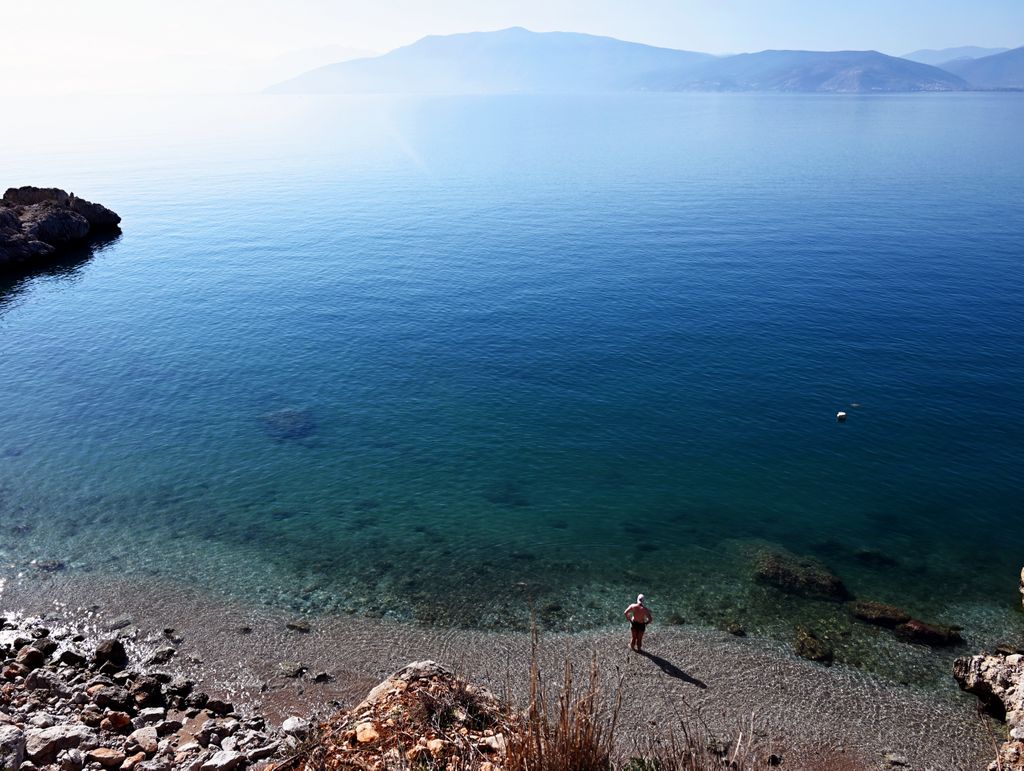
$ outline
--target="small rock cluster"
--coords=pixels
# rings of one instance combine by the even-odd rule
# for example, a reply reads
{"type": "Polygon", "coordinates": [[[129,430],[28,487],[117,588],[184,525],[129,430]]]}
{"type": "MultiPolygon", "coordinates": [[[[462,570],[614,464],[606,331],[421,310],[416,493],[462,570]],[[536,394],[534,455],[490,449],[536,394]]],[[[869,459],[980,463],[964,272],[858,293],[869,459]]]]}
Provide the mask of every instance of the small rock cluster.
{"type": "Polygon", "coordinates": [[[198,691],[194,683],[156,668],[171,661],[177,649],[169,645],[155,650],[140,667],[133,665],[120,639],[105,639],[91,647],[82,635],[69,632],[55,633],[35,622],[12,623],[0,617],[0,767],[4,771],[100,771],[111,768],[126,771],[225,771],[266,767],[287,743],[267,729],[263,718],[239,715],[231,704],[198,691]]]}
{"type": "MultiPolygon", "coordinates": [[[[762,551],[755,560],[755,577],[759,582],[790,594],[811,599],[847,603],[850,613],[858,620],[891,630],[896,638],[904,642],[935,647],[955,646],[964,642],[958,627],[925,622],[896,606],[867,599],[855,599],[839,577],[835,575],[822,563],[814,558],[795,555],[782,549],[762,551]]],[[[829,665],[833,659],[833,649],[811,629],[802,626],[797,628],[794,640],[794,651],[802,657],[829,665]]]]}
{"type": "Polygon", "coordinates": [[[513,717],[487,689],[459,680],[451,670],[432,661],[411,663],[374,688],[356,709],[337,714],[311,732],[307,745],[288,760],[275,767],[277,771],[300,771],[346,769],[377,771],[390,768],[478,769],[482,771],[501,771],[508,747],[513,717]]]}
{"type": "Polygon", "coordinates": [[[84,200],[57,188],[26,187],[8,189],[0,202],[0,266],[23,263],[50,256],[60,249],[103,231],[116,231],[121,218],[107,207],[84,200]]]}

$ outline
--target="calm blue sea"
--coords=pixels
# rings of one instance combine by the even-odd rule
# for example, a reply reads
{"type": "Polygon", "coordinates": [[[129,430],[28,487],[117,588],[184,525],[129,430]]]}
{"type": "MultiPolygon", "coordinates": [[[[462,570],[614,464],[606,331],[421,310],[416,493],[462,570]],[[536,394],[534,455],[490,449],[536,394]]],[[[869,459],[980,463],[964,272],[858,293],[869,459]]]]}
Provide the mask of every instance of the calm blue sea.
{"type": "Polygon", "coordinates": [[[124,219],[121,238],[47,270],[0,284],[0,557],[11,570],[29,570],[28,559],[60,560],[66,570],[186,581],[251,601],[311,611],[370,613],[432,624],[523,625],[531,603],[550,627],[577,629],[612,621],[638,590],[666,617],[712,625],[730,617],[770,634],[810,608],[752,583],[751,555],[778,546],[825,561],[857,595],[896,602],[929,619],[963,623],[974,640],[1022,626],[1015,586],[1024,555],[1022,384],[1024,377],[1024,98],[1015,94],[837,96],[649,95],[406,99],[266,96],[38,104],[4,127],[0,184],[57,185],[116,209],[124,219]]]}

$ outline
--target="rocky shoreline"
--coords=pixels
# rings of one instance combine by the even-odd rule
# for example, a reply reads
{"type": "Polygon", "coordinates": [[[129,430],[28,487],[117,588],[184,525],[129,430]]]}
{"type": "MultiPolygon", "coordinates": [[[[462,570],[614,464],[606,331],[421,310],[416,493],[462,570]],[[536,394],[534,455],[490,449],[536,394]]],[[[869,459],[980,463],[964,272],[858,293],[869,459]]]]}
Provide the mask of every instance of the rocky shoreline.
{"type": "Polygon", "coordinates": [[[4,660],[0,676],[0,768],[4,771],[74,771],[108,769],[163,771],[186,769],[193,771],[224,771],[268,766],[269,760],[289,746],[287,731],[274,730],[262,717],[240,713],[226,700],[213,698],[167,667],[177,653],[170,633],[168,644],[145,650],[114,635],[94,642],[72,628],[50,630],[38,619],[0,618],[0,653],[4,660]]]}
{"type": "Polygon", "coordinates": [[[117,214],[101,204],[91,202],[57,188],[24,187],[8,188],[0,202],[0,268],[17,265],[30,264],[55,255],[64,250],[98,235],[116,233],[121,219],[117,214]]]}
{"type": "MultiPolygon", "coordinates": [[[[1008,736],[1006,741],[999,747],[998,758],[989,765],[988,771],[1024,771],[1024,647],[1002,646],[992,653],[958,658],[954,663],[953,676],[963,690],[977,696],[983,709],[996,718],[1005,722],[1008,736]]],[[[1019,588],[1022,596],[1022,608],[1024,608],[1024,569],[1022,569],[1019,588]]]]}

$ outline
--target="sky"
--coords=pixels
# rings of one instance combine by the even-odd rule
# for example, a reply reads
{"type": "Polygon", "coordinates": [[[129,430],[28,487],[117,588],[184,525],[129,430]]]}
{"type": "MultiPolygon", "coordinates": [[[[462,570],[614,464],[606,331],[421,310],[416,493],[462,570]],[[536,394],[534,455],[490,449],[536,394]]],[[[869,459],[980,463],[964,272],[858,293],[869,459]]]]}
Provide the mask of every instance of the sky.
{"type": "Polygon", "coordinates": [[[605,35],[656,45],[721,54],[784,48],[821,50],[872,49],[899,56],[917,49],[961,46],[1010,47],[1024,46],[1024,0],[0,0],[0,50],[4,55],[5,80],[24,90],[58,94],[162,92],[172,93],[253,91],[321,64],[390,50],[428,35],[522,26],[538,31],[565,30],[605,35]]]}

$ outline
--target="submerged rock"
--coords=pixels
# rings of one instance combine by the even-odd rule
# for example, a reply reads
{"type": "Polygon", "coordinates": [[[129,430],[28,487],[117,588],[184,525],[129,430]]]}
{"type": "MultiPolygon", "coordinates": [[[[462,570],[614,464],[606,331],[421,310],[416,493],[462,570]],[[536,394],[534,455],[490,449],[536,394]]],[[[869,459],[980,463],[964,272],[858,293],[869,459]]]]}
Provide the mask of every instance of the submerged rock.
{"type": "Polygon", "coordinates": [[[264,433],[270,438],[278,442],[301,442],[312,437],[317,432],[317,425],[310,411],[305,409],[291,408],[287,408],[263,414],[260,419],[264,433]]]}
{"type": "Polygon", "coordinates": [[[798,626],[794,643],[794,650],[800,656],[809,660],[829,665],[833,662],[834,656],[833,650],[829,644],[822,640],[811,630],[804,626],[798,626]]]}
{"type": "Polygon", "coordinates": [[[895,627],[896,636],[906,642],[927,645],[933,647],[942,647],[951,646],[963,643],[963,639],[957,627],[936,624],[932,624],[916,619],[912,619],[895,627]]]}
{"type": "Polygon", "coordinates": [[[859,600],[851,604],[851,612],[856,618],[871,624],[888,628],[894,628],[911,620],[911,615],[897,606],[870,600],[859,600]]]}
{"type": "Polygon", "coordinates": [[[840,578],[836,576],[819,560],[809,557],[798,556],[783,550],[763,551],[758,557],[755,564],[755,574],[758,581],[775,587],[785,592],[809,598],[836,601],[842,601],[850,598],[850,594],[840,578]]]}
{"type": "Polygon", "coordinates": [[[108,208],[77,197],[57,188],[20,187],[8,189],[0,202],[0,266],[29,262],[52,255],[60,249],[82,241],[96,232],[115,230],[120,222],[120,217],[108,208]]]}

